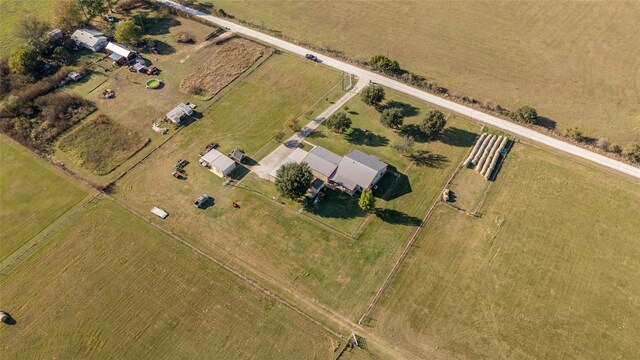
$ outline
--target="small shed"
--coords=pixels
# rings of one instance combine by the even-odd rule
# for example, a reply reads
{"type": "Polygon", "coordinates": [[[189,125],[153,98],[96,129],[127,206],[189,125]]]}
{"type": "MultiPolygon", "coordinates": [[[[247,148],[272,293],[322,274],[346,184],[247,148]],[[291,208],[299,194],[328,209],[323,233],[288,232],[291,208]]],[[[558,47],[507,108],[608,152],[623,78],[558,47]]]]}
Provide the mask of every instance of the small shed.
{"type": "Polygon", "coordinates": [[[161,209],[157,207],[153,207],[151,210],[152,213],[163,219],[165,219],[168,215],[168,213],[162,209],[161,209]]]}
{"type": "Polygon", "coordinates": [[[317,178],[312,181],[312,182],[309,189],[309,194],[313,197],[315,197],[325,186],[325,184],[323,180],[317,178]]]}
{"type": "Polygon", "coordinates": [[[204,167],[208,169],[215,174],[222,178],[226,177],[237,167],[237,163],[217,150],[216,149],[212,149],[200,158],[200,164],[204,167]]]}
{"type": "Polygon", "coordinates": [[[139,63],[135,63],[133,66],[134,70],[136,70],[136,72],[143,72],[146,68],[145,66],[139,63]]]}
{"type": "Polygon", "coordinates": [[[53,40],[57,40],[62,38],[63,34],[61,30],[59,29],[55,29],[49,32],[48,33],[48,37],[53,40]]]}
{"type": "Polygon", "coordinates": [[[234,149],[230,154],[229,157],[233,160],[239,163],[243,163],[244,158],[245,156],[243,152],[238,149],[234,149]]]}
{"type": "Polygon", "coordinates": [[[183,103],[180,103],[173,109],[166,114],[166,118],[170,121],[174,123],[179,124],[184,116],[188,116],[193,114],[193,109],[189,106],[183,103]]]}
{"type": "Polygon", "coordinates": [[[126,63],[126,58],[123,56],[116,53],[111,53],[108,57],[115,62],[120,65],[122,65],[126,63]]]}

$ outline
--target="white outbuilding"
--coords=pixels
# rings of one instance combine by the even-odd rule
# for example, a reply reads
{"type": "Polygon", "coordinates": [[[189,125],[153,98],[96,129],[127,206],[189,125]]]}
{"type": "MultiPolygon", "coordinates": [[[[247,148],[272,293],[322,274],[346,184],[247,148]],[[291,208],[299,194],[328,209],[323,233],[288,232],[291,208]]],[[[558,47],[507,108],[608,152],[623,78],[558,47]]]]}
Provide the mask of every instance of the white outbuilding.
{"type": "Polygon", "coordinates": [[[199,163],[204,167],[208,169],[215,174],[222,178],[226,177],[237,167],[237,163],[217,150],[212,149],[200,158],[199,163]]]}

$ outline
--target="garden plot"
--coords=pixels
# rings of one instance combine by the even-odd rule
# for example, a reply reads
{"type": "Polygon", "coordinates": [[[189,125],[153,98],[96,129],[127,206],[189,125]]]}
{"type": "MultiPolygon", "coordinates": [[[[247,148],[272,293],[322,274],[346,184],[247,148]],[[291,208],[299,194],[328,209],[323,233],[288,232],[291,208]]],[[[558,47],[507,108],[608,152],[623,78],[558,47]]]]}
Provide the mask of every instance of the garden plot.
{"type": "Polygon", "coordinates": [[[264,46],[249,40],[241,38],[233,38],[218,44],[212,44],[203,49],[199,57],[205,58],[197,64],[193,66],[189,73],[184,77],[180,84],[180,88],[184,92],[195,95],[199,95],[205,98],[210,98],[216,94],[250,67],[263,55],[267,48],[264,46]]]}

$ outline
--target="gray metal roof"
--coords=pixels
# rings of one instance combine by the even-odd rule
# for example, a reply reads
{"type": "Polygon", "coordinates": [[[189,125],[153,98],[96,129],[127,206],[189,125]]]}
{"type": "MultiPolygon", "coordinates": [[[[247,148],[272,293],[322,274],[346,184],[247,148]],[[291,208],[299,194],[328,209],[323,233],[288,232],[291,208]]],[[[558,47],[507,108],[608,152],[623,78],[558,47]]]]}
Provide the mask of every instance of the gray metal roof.
{"type": "Polygon", "coordinates": [[[377,174],[381,171],[386,170],[387,164],[383,162],[378,158],[372,155],[369,155],[357,150],[353,150],[342,158],[335,173],[331,178],[331,180],[352,191],[358,186],[364,189],[370,188],[372,186],[377,174]]]}
{"type": "Polygon", "coordinates": [[[90,47],[93,47],[101,41],[105,41],[108,39],[99,32],[94,30],[88,29],[79,29],[74,32],[71,37],[74,41],[79,42],[85,44],[90,47]]]}
{"type": "Polygon", "coordinates": [[[312,149],[302,161],[308,164],[311,169],[327,177],[329,177],[333,174],[336,169],[342,158],[338,155],[320,146],[317,146],[312,149]]]}

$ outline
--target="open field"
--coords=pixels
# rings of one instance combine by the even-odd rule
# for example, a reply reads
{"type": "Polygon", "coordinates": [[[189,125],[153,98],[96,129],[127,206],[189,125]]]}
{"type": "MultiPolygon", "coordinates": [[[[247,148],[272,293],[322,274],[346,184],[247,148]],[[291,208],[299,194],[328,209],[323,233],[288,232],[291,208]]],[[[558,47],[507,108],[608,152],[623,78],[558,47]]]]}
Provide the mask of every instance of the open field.
{"type": "Polygon", "coordinates": [[[637,300],[640,295],[640,239],[637,235],[640,231],[640,190],[638,184],[568,160],[557,155],[522,144],[516,144],[509,155],[481,210],[482,218],[475,218],[442,205],[438,207],[379,305],[371,316],[370,325],[394,343],[412,350],[420,358],[453,357],[480,358],[639,358],[640,348],[637,339],[640,333],[640,314],[637,300]]]}
{"type": "MultiPolygon", "coordinates": [[[[409,165],[409,160],[373,146],[360,148],[380,155],[404,174],[385,200],[379,200],[380,217],[371,216],[358,237],[352,238],[321,225],[325,223],[344,232],[350,232],[358,227],[362,219],[339,219],[340,213],[333,219],[324,219],[319,216],[299,213],[299,207],[279,199],[272,183],[248,173],[236,186],[224,186],[224,181],[197,164],[197,154],[209,141],[219,142],[221,151],[227,153],[235,147],[249,149],[248,154],[253,158],[253,150],[269,139],[270,131],[261,134],[262,129],[272,126],[273,118],[284,119],[286,115],[243,117],[253,113],[241,105],[245,100],[255,105],[251,91],[263,94],[261,83],[271,83],[273,77],[261,72],[292,74],[285,64],[302,60],[278,55],[271,58],[253,74],[228,93],[206,113],[203,119],[188,126],[116,184],[115,196],[146,215],[151,206],[160,206],[171,214],[163,225],[204,251],[285,292],[294,289],[298,293],[315,299],[354,319],[359,317],[400,250],[415,230],[446,182],[468,150],[475,136],[476,125],[457,118],[450,119],[447,141],[436,141],[420,146],[430,150],[436,160],[424,162],[421,166],[409,165]],[[171,177],[172,165],[179,159],[187,159],[192,163],[186,167],[187,180],[180,181],[171,177]],[[215,198],[215,205],[200,211],[191,205],[199,195],[205,193],[215,198]],[[225,119],[245,119],[246,127],[225,119]],[[241,209],[232,209],[231,202],[240,202],[241,209]]],[[[379,123],[377,111],[354,104],[348,105],[359,111],[357,126],[376,130],[379,123]]],[[[326,136],[328,147],[335,150],[352,147],[345,139],[326,136]]],[[[398,135],[386,129],[385,136],[392,138],[398,135]]],[[[248,170],[241,170],[231,176],[238,178],[248,170]]],[[[418,104],[420,111],[427,111],[425,104],[418,104]]],[[[415,115],[410,121],[417,121],[420,115],[415,115]]],[[[295,106],[304,109],[298,101],[295,106]]],[[[276,110],[262,109],[266,113],[276,110]]]]}
{"type": "Polygon", "coordinates": [[[622,145],[630,141],[640,142],[639,112],[640,82],[640,48],[635,45],[640,34],[640,2],[450,2],[404,1],[401,6],[391,6],[386,2],[362,2],[332,1],[329,7],[325,2],[278,2],[260,1],[242,2],[226,0],[208,0],[216,6],[235,16],[314,44],[339,50],[351,57],[366,59],[375,54],[382,54],[398,60],[402,67],[427,77],[453,91],[514,109],[524,103],[536,107],[541,115],[557,122],[557,128],[562,131],[569,127],[580,126],[589,135],[606,138],[622,145]]]}
{"type": "Polygon", "coordinates": [[[29,151],[0,135],[0,261],[6,258],[63,214],[70,208],[81,200],[87,193],[39,159],[35,159],[29,151]]]}
{"type": "Polygon", "coordinates": [[[326,359],[331,357],[337,342],[333,337],[274,300],[264,296],[240,282],[205,258],[185,247],[108,200],[100,200],[93,204],[67,228],[54,233],[50,243],[16,269],[0,279],[3,307],[16,321],[16,325],[0,327],[0,341],[3,357],[60,358],[96,358],[111,357],[145,359],[170,358],[203,358],[215,353],[217,358],[238,358],[249,359],[282,358],[326,359]]]}
{"type": "Polygon", "coordinates": [[[10,54],[12,49],[20,44],[20,40],[16,38],[14,31],[14,27],[25,13],[31,14],[46,21],[49,19],[53,5],[53,0],[30,0],[26,1],[6,0],[0,0],[0,57],[10,54]]]}
{"type": "Polygon", "coordinates": [[[124,161],[133,155],[149,141],[135,131],[126,128],[103,115],[99,116],[88,121],[77,129],[63,137],[58,144],[59,148],[64,151],[73,159],[75,163],[99,175],[106,175],[124,161]]]}

